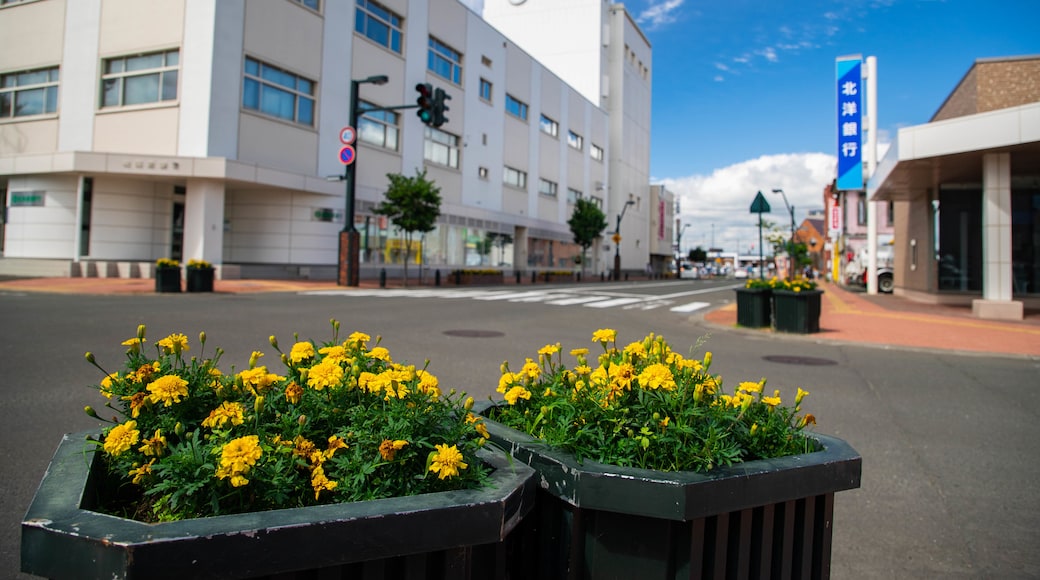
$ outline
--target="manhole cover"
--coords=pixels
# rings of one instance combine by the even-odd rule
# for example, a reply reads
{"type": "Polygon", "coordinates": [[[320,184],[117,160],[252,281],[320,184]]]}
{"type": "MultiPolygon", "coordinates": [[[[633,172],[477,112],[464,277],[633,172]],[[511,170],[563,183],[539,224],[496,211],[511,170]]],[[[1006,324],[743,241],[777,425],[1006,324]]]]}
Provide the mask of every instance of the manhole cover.
{"type": "Polygon", "coordinates": [[[763,356],[764,360],[781,364],[799,365],[806,366],[828,366],[838,364],[837,361],[821,358],[799,356],[777,355],[763,356]]]}
{"type": "Polygon", "coordinates": [[[504,336],[503,332],[487,330],[457,329],[459,330],[448,330],[443,332],[443,334],[450,336],[470,338],[487,338],[504,336]]]}

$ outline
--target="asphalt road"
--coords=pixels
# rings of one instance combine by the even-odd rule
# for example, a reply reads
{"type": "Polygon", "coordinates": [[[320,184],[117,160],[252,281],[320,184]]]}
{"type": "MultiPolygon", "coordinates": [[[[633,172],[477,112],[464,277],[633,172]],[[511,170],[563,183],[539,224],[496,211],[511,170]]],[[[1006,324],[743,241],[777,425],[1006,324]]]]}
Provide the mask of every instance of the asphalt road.
{"type": "Polygon", "coordinates": [[[382,338],[395,360],[421,365],[426,358],[443,387],[455,387],[482,399],[494,391],[503,359],[516,367],[547,343],[561,342],[565,350],[589,345],[594,329],[616,328],[620,342],[636,341],[650,332],[664,335],[676,350],[713,351],[713,371],[721,373],[728,389],[740,381],[768,378],[768,388],[780,388],[789,401],[798,386],[812,393],[802,406],[818,418],[818,431],[846,439],[863,457],[863,488],[836,495],[832,574],[834,578],[1040,578],[1040,496],[1034,492],[1040,476],[1040,378],[1040,363],[1024,359],[899,350],[836,344],[705,326],[698,314],[733,297],[728,285],[682,282],[594,285],[596,292],[617,292],[616,306],[589,308],[574,294],[564,294],[555,302],[475,298],[464,293],[449,297],[447,288],[422,297],[413,292],[345,292],[322,295],[270,294],[211,294],[100,296],[0,293],[0,365],[4,378],[0,400],[0,463],[4,482],[0,502],[0,578],[19,577],[19,524],[61,435],[98,425],[81,411],[84,405],[100,402],[90,386],[102,376],[82,358],[88,350],[110,371],[121,367],[124,348],[119,345],[144,322],[153,341],[177,331],[187,335],[197,356],[199,331],[207,332],[209,353],[215,345],[225,349],[222,368],[244,368],[253,349],[267,352],[269,367],[280,366],[267,338],[273,333],[284,347],[298,337],[322,341],[331,338],[330,318],[341,321],[341,337],[356,329],[382,338]]]}

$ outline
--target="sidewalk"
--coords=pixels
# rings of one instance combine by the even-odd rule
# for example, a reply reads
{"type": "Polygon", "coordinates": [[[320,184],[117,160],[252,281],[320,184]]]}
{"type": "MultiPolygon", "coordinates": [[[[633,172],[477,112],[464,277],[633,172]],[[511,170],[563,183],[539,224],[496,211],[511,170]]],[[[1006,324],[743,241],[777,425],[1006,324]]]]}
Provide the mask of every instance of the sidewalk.
{"type": "MultiPolygon", "coordinates": [[[[895,348],[919,348],[1034,357],[1040,357],[1040,312],[1027,310],[1025,320],[1016,322],[982,320],[972,316],[970,308],[917,303],[894,295],[869,295],[844,289],[836,284],[824,283],[819,287],[824,290],[821,306],[820,332],[807,335],[776,333],[770,329],[748,329],[736,327],[736,302],[703,314],[703,319],[709,324],[740,332],[770,334],[787,339],[820,340],[879,345],[895,348]]],[[[0,292],[16,292],[20,291],[106,295],[155,293],[154,279],[97,278],[32,278],[0,281],[0,292]]],[[[216,293],[242,294],[268,292],[295,292],[339,288],[334,281],[286,280],[216,280],[213,287],[216,293]]],[[[361,288],[378,288],[378,279],[361,279],[361,288]]],[[[387,280],[388,287],[400,287],[400,280],[387,280]]]]}
{"type": "MultiPolygon", "coordinates": [[[[819,288],[824,290],[821,305],[820,333],[805,335],[788,335],[805,339],[881,345],[898,348],[938,349],[971,352],[1040,357],[1040,312],[1027,311],[1025,320],[1014,322],[983,320],[972,316],[971,308],[918,303],[893,295],[873,295],[852,291],[830,283],[822,283],[819,288]]],[[[704,314],[705,322],[746,332],[784,335],[769,329],[745,329],[736,327],[736,306],[735,302],[704,314]]]]}

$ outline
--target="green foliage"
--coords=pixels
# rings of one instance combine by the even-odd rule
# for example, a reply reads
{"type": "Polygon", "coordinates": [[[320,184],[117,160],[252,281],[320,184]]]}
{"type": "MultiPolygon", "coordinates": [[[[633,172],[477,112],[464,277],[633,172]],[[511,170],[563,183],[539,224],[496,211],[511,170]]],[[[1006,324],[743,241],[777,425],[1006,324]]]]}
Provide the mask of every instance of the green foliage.
{"type": "Polygon", "coordinates": [[[416,232],[425,233],[432,231],[440,214],[441,197],[439,188],[431,181],[426,179],[425,169],[412,177],[394,173],[387,174],[390,184],[381,204],[374,209],[374,213],[389,217],[392,223],[403,231],[405,236],[404,264],[405,282],[407,286],[407,270],[413,237],[416,232]]]}
{"type": "Polygon", "coordinates": [[[574,237],[574,242],[582,247],[582,258],[581,262],[583,270],[585,262],[584,257],[588,249],[608,226],[604,212],[595,204],[586,198],[580,198],[575,202],[573,213],[567,222],[574,237]]]}
{"type": "Polygon", "coordinates": [[[585,348],[570,351],[576,362],[572,368],[565,367],[559,343],[539,350],[537,362],[528,358],[520,371],[513,373],[505,363],[498,390],[505,400],[487,410],[488,417],[543,440],[552,447],[574,454],[578,460],[593,460],[601,463],[665,471],[704,471],[738,462],[803,453],[815,448],[802,429],[816,421],[812,414],[797,415],[806,392],[798,388],[793,408],[782,406],[778,389],[772,396],[764,396],[765,381],[740,383],[732,395],[723,393],[720,376],[710,375],[711,353],[706,353],[702,359],[688,359],[673,351],[662,337],[652,335],[619,349],[614,330],[602,329],[593,334],[593,342],[600,345],[603,353],[592,359],[585,348]]]}
{"type": "MultiPolygon", "coordinates": [[[[210,359],[202,352],[187,359],[188,339],[177,333],[157,342],[154,357],[145,356],[145,328],[140,326],[137,336],[122,343],[128,347],[125,369],[107,375],[97,387],[106,400],[106,407],[118,413],[95,443],[111,475],[122,487],[122,505],[104,500],[107,509],[146,521],[167,521],[226,514],[395,497],[441,491],[477,488],[485,484],[489,469],[475,456],[487,435],[480,418],[468,411],[473,399],[453,390],[442,394],[436,378],[425,369],[393,362],[386,348],[368,346],[369,336],[355,332],[344,341],[338,339],[339,322],[333,321],[333,339],[321,345],[301,340],[280,357],[285,369],[282,377],[257,364],[263,353],[255,351],[246,370],[225,376],[218,368],[220,349],[210,359]]],[[[102,419],[93,408],[87,406],[87,414],[102,419]]],[[[271,336],[270,345],[279,352],[277,340],[271,336]]],[[[205,334],[199,337],[205,351],[205,334]]]]}
{"type": "Polygon", "coordinates": [[[707,251],[699,246],[695,248],[690,250],[688,254],[688,259],[692,262],[698,263],[702,263],[707,261],[707,251]]]}

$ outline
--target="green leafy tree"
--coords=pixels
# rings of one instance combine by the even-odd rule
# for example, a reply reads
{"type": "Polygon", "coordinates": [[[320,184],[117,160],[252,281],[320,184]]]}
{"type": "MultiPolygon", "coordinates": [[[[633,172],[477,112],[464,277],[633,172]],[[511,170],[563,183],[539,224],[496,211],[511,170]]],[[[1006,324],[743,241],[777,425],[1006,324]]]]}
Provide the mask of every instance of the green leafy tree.
{"type": "Polygon", "coordinates": [[[408,276],[408,266],[413,238],[416,233],[428,233],[434,229],[436,220],[440,214],[441,197],[439,187],[432,181],[426,179],[425,169],[412,177],[394,173],[387,174],[390,184],[383,201],[374,211],[377,214],[387,216],[393,224],[403,231],[405,244],[404,255],[404,285],[407,286],[408,276]]]}
{"type": "Polygon", "coordinates": [[[698,245],[696,248],[690,250],[688,255],[688,259],[692,262],[699,263],[703,263],[707,261],[707,251],[698,245]]]}
{"type": "Polygon", "coordinates": [[[581,269],[583,274],[587,263],[586,256],[587,250],[607,227],[607,221],[604,213],[597,205],[586,199],[581,198],[576,201],[572,215],[567,222],[574,237],[574,242],[580,245],[582,249],[581,269]]]}

